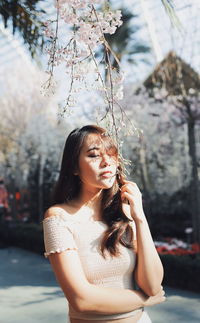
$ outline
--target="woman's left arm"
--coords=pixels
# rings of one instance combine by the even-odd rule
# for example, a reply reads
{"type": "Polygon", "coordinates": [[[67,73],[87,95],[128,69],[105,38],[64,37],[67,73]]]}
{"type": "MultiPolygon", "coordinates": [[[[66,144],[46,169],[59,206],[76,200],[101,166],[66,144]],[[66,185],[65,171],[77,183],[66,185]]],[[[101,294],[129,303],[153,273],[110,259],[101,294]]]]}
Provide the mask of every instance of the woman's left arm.
{"type": "MultiPolygon", "coordinates": [[[[137,264],[134,272],[136,281],[139,287],[149,296],[153,296],[157,294],[160,289],[161,284],[163,279],[163,267],[160,259],[154,244],[146,218],[144,212],[142,202],[142,195],[136,183],[124,180],[124,184],[121,188],[121,194],[122,202],[124,199],[128,199],[130,207],[130,214],[132,218],[135,222],[137,235],[137,264]]],[[[125,213],[126,214],[127,207],[124,207],[125,213]]]]}

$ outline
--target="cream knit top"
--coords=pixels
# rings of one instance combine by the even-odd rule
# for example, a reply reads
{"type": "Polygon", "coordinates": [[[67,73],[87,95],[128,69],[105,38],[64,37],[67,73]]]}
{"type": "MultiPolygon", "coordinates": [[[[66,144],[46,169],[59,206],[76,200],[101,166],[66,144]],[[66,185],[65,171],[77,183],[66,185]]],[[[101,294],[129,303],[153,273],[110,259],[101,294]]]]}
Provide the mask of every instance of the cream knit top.
{"type": "MultiPolygon", "coordinates": [[[[72,249],[78,252],[83,268],[85,274],[88,281],[93,284],[113,288],[134,289],[133,274],[136,260],[136,256],[133,250],[120,245],[119,248],[121,255],[118,257],[111,257],[106,250],[106,259],[104,259],[100,252],[100,242],[103,234],[107,227],[107,225],[101,221],[94,221],[91,216],[70,215],[66,212],[62,212],[58,215],[48,217],[43,220],[44,241],[45,247],[44,255],[46,258],[52,253],[60,252],[72,249]]],[[[69,317],[86,320],[110,320],[123,318],[136,315],[136,313],[143,308],[136,310],[119,314],[108,315],[96,314],[77,313],[69,303],[69,317]]],[[[136,235],[134,221],[130,222],[134,232],[136,235]]]]}

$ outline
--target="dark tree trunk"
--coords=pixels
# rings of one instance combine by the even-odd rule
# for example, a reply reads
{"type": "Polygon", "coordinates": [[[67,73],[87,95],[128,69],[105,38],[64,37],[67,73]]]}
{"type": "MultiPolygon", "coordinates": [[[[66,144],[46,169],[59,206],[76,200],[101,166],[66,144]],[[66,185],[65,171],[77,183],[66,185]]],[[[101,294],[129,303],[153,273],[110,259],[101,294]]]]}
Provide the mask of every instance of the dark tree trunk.
{"type": "Polygon", "coordinates": [[[143,189],[146,195],[148,195],[148,193],[153,191],[154,193],[154,187],[152,182],[151,181],[148,168],[148,162],[146,152],[146,143],[143,136],[139,138],[140,145],[139,152],[140,168],[141,182],[142,180],[143,189]]]}
{"type": "Polygon", "coordinates": [[[39,224],[42,221],[43,217],[43,179],[44,163],[44,156],[42,155],[40,155],[39,160],[39,165],[38,182],[38,214],[39,224]]]}
{"type": "Polygon", "coordinates": [[[196,150],[195,131],[195,123],[194,119],[190,118],[189,117],[188,124],[188,135],[189,153],[191,160],[191,166],[192,170],[191,177],[190,198],[191,202],[191,211],[193,224],[194,236],[194,241],[200,243],[200,214],[199,185],[198,175],[197,160],[196,150]]]}

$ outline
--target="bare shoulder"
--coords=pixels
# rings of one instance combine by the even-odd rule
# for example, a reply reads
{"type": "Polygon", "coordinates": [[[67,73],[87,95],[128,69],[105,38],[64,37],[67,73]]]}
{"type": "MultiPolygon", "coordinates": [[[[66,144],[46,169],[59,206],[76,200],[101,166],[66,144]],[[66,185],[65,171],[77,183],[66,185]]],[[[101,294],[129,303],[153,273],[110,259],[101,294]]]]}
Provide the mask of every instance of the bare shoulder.
{"type": "Polygon", "coordinates": [[[49,218],[54,216],[58,216],[62,217],[64,215],[69,215],[69,213],[65,210],[61,204],[58,204],[54,205],[47,209],[44,214],[44,219],[49,218]]]}

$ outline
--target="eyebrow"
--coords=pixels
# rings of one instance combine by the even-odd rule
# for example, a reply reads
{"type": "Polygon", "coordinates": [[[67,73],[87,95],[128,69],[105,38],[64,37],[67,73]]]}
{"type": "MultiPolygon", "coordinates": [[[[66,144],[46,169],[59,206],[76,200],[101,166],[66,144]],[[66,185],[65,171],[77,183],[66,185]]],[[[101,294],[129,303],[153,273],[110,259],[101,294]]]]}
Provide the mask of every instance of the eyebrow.
{"type": "Polygon", "coordinates": [[[100,148],[95,146],[91,148],[86,151],[88,152],[92,150],[99,150],[100,148]]]}

